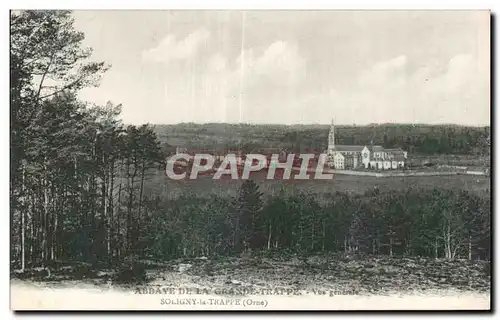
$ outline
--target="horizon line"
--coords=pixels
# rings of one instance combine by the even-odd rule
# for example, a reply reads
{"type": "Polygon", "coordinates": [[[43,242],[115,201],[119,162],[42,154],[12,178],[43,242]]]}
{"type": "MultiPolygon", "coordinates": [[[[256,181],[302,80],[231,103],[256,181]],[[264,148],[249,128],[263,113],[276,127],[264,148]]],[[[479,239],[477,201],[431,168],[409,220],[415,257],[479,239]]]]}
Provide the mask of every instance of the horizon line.
{"type": "MultiPolygon", "coordinates": [[[[188,122],[166,123],[156,123],[146,122],[142,124],[147,124],[155,126],[160,126],[164,125],[168,126],[183,125],[189,124],[190,125],[196,125],[200,126],[207,125],[229,125],[252,126],[282,126],[286,127],[301,126],[329,126],[332,124],[326,123],[297,123],[293,124],[273,123],[258,123],[236,122],[188,122]]],[[[428,123],[422,122],[416,123],[394,122],[383,122],[379,123],[355,124],[336,123],[335,126],[352,127],[378,126],[387,125],[394,125],[417,126],[448,126],[471,127],[491,127],[491,123],[487,124],[470,124],[448,123],[428,123]]],[[[131,123],[122,122],[127,125],[133,125],[131,123]]]]}

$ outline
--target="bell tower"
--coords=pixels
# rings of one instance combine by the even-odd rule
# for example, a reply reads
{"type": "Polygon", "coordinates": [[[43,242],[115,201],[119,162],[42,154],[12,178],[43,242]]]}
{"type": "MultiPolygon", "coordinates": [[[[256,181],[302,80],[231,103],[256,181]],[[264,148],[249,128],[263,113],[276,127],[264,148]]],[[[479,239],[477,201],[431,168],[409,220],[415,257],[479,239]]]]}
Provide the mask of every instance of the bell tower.
{"type": "Polygon", "coordinates": [[[331,127],[329,132],[328,143],[328,149],[329,151],[333,151],[335,148],[335,133],[334,120],[332,117],[331,127]]]}

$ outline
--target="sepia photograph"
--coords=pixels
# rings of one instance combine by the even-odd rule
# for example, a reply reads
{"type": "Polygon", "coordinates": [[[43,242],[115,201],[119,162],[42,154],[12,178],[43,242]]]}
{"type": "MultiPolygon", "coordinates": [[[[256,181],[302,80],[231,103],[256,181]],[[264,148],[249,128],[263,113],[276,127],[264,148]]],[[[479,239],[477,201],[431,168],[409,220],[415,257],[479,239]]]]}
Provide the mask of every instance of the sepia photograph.
{"type": "Polygon", "coordinates": [[[231,10],[10,10],[10,310],[18,311],[109,310],[191,311],[195,310],[286,311],[300,310],[356,311],[433,310],[491,310],[492,277],[491,70],[491,11],[482,10],[231,10]]]}

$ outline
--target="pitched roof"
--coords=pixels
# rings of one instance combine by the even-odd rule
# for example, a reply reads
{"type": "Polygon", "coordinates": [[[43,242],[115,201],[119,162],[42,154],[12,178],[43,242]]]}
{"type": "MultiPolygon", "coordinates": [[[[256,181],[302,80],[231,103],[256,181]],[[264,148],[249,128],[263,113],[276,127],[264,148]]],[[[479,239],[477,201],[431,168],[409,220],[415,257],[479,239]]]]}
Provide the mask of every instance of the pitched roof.
{"type": "Polygon", "coordinates": [[[381,146],[376,145],[372,146],[369,146],[368,149],[372,152],[380,152],[384,151],[384,148],[381,146]]]}
{"type": "Polygon", "coordinates": [[[386,152],[390,158],[394,159],[399,158],[405,159],[405,152],[403,150],[399,150],[389,151],[386,150],[386,152]]]}
{"type": "Polygon", "coordinates": [[[403,149],[399,148],[388,148],[390,149],[385,149],[386,152],[399,152],[403,153],[404,151],[403,149]]]}
{"type": "Polygon", "coordinates": [[[391,160],[394,161],[404,161],[406,160],[404,156],[405,155],[399,154],[395,155],[394,156],[391,160]]]}
{"type": "Polygon", "coordinates": [[[335,145],[334,151],[345,152],[361,152],[364,148],[366,146],[362,145],[335,145]]]}

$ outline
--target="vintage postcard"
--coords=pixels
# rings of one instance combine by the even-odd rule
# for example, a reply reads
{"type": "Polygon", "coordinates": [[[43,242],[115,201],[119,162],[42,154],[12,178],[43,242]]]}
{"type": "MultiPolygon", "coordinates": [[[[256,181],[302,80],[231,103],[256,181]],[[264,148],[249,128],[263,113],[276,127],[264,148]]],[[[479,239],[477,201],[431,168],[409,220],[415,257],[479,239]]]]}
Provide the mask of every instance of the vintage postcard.
{"type": "Polygon", "coordinates": [[[491,242],[490,11],[177,10],[10,11],[10,222],[10,309],[14,310],[491,310],[491,242]]]}

